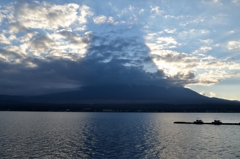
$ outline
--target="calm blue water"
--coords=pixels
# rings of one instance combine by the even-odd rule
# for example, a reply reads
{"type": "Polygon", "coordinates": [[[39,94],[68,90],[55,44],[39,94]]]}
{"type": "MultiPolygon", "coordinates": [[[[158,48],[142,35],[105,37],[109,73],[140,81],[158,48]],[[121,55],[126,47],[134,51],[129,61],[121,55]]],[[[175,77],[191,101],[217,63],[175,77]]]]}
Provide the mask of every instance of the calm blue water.
{"type": "Polygon", "coordinates": [[[223,125],[219,126],[209,125],[183,125],[173,124],[174,121],[192,121],[199,117],[205,121],[211,121],[215,118],[221,119],[224,122],[240,122],[240,114],[220,113],[126,113],[100,113],[42,112],[0,112],[0,158],[71,158],[145,158],[149,159],[160,158],[168,158],[172,159],[177,158],[240,158],[240,126],[233,126],[223,125]]]}

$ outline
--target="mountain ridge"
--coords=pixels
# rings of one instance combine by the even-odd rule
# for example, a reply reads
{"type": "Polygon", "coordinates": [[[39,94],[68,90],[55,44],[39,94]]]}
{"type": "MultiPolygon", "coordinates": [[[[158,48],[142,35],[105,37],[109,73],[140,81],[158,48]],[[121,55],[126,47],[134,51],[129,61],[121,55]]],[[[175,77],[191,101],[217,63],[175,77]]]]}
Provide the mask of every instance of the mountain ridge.
{"type": "Polygon", "coordinates": [[[129,111],[136,112],[140,111],[151,112],[222,112],[240,112],[240,102],[226,100],[215,98],[210,98],[199,94],[187,88],[179,87],[170,87],[135,85],[99,85],[95,86],[85,86],[78,90],[65,92],[56,93],[34,96],[22,96],[0,95],[0,110],[27,111],[98,111],[120,111],[124,112],[129,111]]]}
{"type": "MultiPolygon", "coordinates": [[[[22,101],[32,102],[59,103],[79,103],[89,101],[89,102],[106,101],[103,103],[107,103],[107,101],[140,101],[144,101],[161,103],[180,104],[185,103],[192,104],[201,103],[199,104],[207,103],[211,103],[232,102],[227,100],[216,98],[211,98],[201,95],[194,91],[190,89],[182,87],[166,87],[150,85],[97,85],[95,86],[86,86],[82,87],[78,90],[56,93],[34,96],[22,97],[22,101]]],[[[21,96],[14,96],[16,99],[21,101],[21,96]]]]}

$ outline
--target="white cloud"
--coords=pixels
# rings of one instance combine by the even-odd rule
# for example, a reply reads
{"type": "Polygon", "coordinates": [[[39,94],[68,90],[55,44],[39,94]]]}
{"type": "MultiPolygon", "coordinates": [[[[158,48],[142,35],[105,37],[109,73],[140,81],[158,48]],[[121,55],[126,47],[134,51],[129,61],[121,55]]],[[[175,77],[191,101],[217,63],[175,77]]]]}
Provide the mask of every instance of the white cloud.
{"type": "Polygon", "coordinates": [[[212,92],[206,93],[203,91],[199,93],[202,94],[200,95],[212,97],[216,97],[216,93],[212,92]]]}
{"type": "Polygon", "coordinates": [[[99,16],[98,16],[94,18],[93,19],[94,23],[97,24],[101,24],[105,23],[107,18],[105,17],[107,16],[101,15],[99,16]]]}
{"type": "MultiPolygon", "coordinates": [[[[229,60],[229,57],[223,60],[219,60],[215,57],[203,54],[201,57],[199,54],[194,54],[180,53],[175,51],[167,50],[155,49],[151,49],[151,54],[153,60],[160,70],[164,70],[164,73],[170,78],[175,80],[179,79],[182,84],[186,86],[193,85],[202,85],[207,86],[212,85],[218,83],[223,80],[235,76],[239,76],[240,68],[240,64],[236,61],[229,60]]],[[[202,47],[202,51],[210,49],[208,48],[202,47]]]]}
{"type": "Polygon", "coordinates": [[[2,14],[0,9],[0,23],[1,25],[2,21],[5,17],[6,16],[2,14]]]}
{"type": "Polygon", "coordinates": [[[201,46],[199,49],[194,51],[193,54],[204,54],[209,51],[212,50],[212,47],[206,46],[201,46]]]}
{"type": "Polygon", "coordinates": [[[167,15],[162,16],[166,19],[174,19],[178,20],[181,19],[188,18],[188,16],[183,16],[181,15],[179,16],[167,15]]]}
{"type": "Polygon", "coordinates": [[[157,43],[159,44],[166,43],[166,45],[175,44],[177,44],[177,41],[172,37],[161,37],[157,38],[157,43]]]}
{"type": "Polygon", "coordinates": [[[78,13],[79,5],[75,4],[56,5],[56,4],[46,2],[42,2],[41,5],[34,3],[26,3],[22,1],[21,1],[19,5],[17,6],[16,11],[16,16],[17,14],[16,20],[23,25],[28,28],[38,28],[42,29],[55,30],[59,28],[60,27],[69,27],[72,23],[76,21],[78,17],[78,13]]]}
{"type": "Polygon", "coordinates": [[[0,44],[10,44],[10,40],[7,38],[6,37],[4,34],[0,34],[0,44]]]}
{"type": "Polygon", "coordinates": [[[165,29],[164,31],[169,34],[172,34],[176,32],[176,29],[165,29]]]}
{"type": "Polygon", "coordinates": [[[228,34],[234,34],[236,32],[233,30],[231,30],[226,33],[228,34]]]}
{"type": "Polygon", "coordinates": [[[212,39],[208,39],[202,40],[200,38],[200,42],[204,43],[209,45],[210,44],[214,41],[212,39]]]}
{"type": "Polygon", "coordinates": [[[228,49],[231,51],[239,50],[240,48],[240,41],[229,41],[228,44],[228,49]]]}
{"type": "Polygon", "coordinates": [[[150,6],[151,10],[150,12],[156,14],[156,15],[160,15],[165,11],[160,10],[159,7],[160,6],[150,6]]]}
{"type": "Polygon", "coordinates": [[[11,41],[17,40],[17,36],[15,35],[11,35],[7,38],[11,41]]]}
{"type": "Polygon", "coordinates": [[[80,15],[77,19],[78,20],[80,24],[86,24],[87,22],[87,18],[93,16],[94,14],[94,13],[90,11],[90,7],[89,7],[85,5],[79,7],[80,15]]]}
{"type": "Polygon", "coordinates": [[[144,13],[145,10],[144,9],[140,9],[139,11],[139,15],[140,14],[144,13]]]}
{"type": "Polygon", "coordinates": [[[132,11],[136,8],[131,5],[129,5],[129,9],[128,7],[129,11],[132,11]]]}
{"type": "Polygon", "coordinates": [[[179,41],[177,41],[176,33],[176,29],[166,29],[161,31],[155,32],[150,32],[146,31],[146,35],[144,36],[145,42],[145,43],[149,48],[151,50],[173,49],[177,48],[182,45],[179,41]],[[171,36],[168,35],[171,34],[175,34],[171,36]]]}
{"type": "Polygon", "coordinates": [[[21,39],[19,40],[21,43],[25,43],[30,41],[36,34],[37,36],[37,32],[32,32],[28,33],[18,39],[21,39]]]}
{"type": "Polygon", "coordinates": [[[146,43],[147,46],[152,50],[167,49],[175,48],[180,45],[182,45],[176,41],[173,37],[164,37],[152,38],[154,37],[154,33],[152,36],[151,34],[145,37],[149,42],[146,43]],[[153,42],[154,41],[156,42],[153,42]]]}
{"type": "Polygon", "coordinates": [[[209,95],[211,97],[215,97],[216,95],[216,93],[212,92],[210,92],[209,95]]]}
{"type": "Polygon", "coordinates": [[[19,48],[20,47],[14,46],[8,46],[4,48],[5,50],[13,52],[18,52],[19,48]]]}
{"type": "Polygon", "coordinates": [[[74,28],[73,31],[83,31],[87,29],[87,26],[86,25],[82,25],[84,26],[74,28]]]}

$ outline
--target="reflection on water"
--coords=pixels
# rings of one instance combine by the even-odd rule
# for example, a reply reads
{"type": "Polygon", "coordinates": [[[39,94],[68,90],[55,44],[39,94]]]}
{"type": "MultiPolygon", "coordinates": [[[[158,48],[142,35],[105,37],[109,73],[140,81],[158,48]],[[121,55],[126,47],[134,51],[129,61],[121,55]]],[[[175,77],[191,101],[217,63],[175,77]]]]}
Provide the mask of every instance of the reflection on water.
{"type": "Polygon", "coordinates": [[[199,117],[205,121],[211,121],[215,118],[218,118],[225,122],[239,122],[240,118],[239,114],[221,114],[217,113],[213,114],[209,113],[202,114],[194,113],[118,113],[68,113],[46,112],[0,112],[0,158],[94,158],[240,158],[240,148],[239,136],[240,126],[223,125],[219,126],[209,125],[183,125],[173,124],[174,121],[192,121],[199,117]]]}

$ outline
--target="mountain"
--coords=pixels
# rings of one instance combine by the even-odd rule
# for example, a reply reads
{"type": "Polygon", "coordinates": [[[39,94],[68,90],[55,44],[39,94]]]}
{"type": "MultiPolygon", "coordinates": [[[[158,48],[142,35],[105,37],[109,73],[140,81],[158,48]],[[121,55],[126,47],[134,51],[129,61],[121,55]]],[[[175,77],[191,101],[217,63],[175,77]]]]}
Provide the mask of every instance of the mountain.
{"type": "Polygon", "coordinates": [[[79,90],[75,91],[58,93],[39,96],[33,97],[30,99],[33,101],[56,102],[71,102],[76,101],[74,102],[89,101],[98,101],[102,100],[107,101],[135,101],[164,101],[169,100],[173,101],[196,100],[207,100],[208,98],[200,95],[195,92],[185,88],[176,87],[170,88],[154,86],[122,85],[102,85],[98,86],[87,86],[83,87],[79,90]]]}
{"type": "Polygon", "coordinates": [[[5,110],[9,106],[16,106],[20,105],[23,109],[25,105],[31,108],[31,106],[38,107],[38,109],[45,106],[44,110],[48,110],[54,108],[53,105],[57,107],[59,105],[64,109],[70,105],[74,105],[74,109],[78,109],[80,106],[85,107],[89,107],[89,103],[91,107],[100,105],[106,108],[106,104],[109,108],[117,108],[113,105],[117,105],[119,109],[126,108],[124,109],[130,108],[134,106],[134,110],[140,109],[151,108],[153,110],[167,109],[171,108],[171,110],[179,109],[189,110],[187,109],[196,110],[200,108],[205,110],[219,108],[215,105],[221,105],[221,109],[230,108],[229,105],[234,105],[234,111],[235,108],[240,110],[240,102],[235,101],[231,101],[215,98],[210,98],[199,94],[187,88],[179,87],[165,87],[157,86],[149,85],[151,86],[137,85],[100,85],[96,86],[89,86],[81,87],[81,89],[73,91],[50,94],[35,96],[29,96],[25,97],[21,96],[14,96],[0,95],[0,104],[5,106],[5,110]],[[123,105],[120,107],[118,106],[123,105]]]}
{"type": "Polygon", "coordinates": [[[76,103],[84,101],[91,101],[89,102],[98,101],[105,101],[103,102],[112,101],[139,101],[163,103],[172,103],[176,104],[185,103],[201,103],[228,102],[230,101],[214,98],[210,98],[199,94],[187,88],[179,87],[165,87],[157,86],[149,85],[151,86],[137,85],[99,85],[97,86],[87,86],[83,87],[79,90],[68,92],[57,93],[32,97],[30,99],[31,101],[54,102],[64,102],[69,103],[74,102],[76,103]]]}

